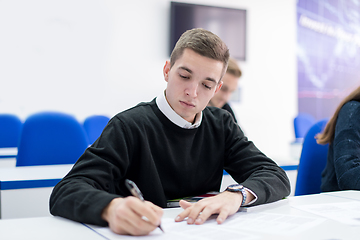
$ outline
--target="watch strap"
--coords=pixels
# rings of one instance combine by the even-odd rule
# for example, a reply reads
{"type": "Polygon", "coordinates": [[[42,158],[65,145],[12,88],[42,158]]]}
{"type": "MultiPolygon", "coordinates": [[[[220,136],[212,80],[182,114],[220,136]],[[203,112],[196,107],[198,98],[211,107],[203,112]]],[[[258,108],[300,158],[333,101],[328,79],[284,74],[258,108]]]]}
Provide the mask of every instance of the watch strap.
{"type": "Polygon", "coordinates": [[[243,206],[246,202],[247,197],[247,193],[245,187],[243,185],[237,184],[232,184],[227,187],[225,191],[235,192],[239,192],[241,193],[243,198],[242,199],[241,206],[243,206]]]}
{"type": "Polygon", "coordinates": [[[242,187],[241,192],[241,193],[243,197],[241,205],[242,206],[246,203],[247,195],[247,193],[244,187],[243,189],[242,187]]]}

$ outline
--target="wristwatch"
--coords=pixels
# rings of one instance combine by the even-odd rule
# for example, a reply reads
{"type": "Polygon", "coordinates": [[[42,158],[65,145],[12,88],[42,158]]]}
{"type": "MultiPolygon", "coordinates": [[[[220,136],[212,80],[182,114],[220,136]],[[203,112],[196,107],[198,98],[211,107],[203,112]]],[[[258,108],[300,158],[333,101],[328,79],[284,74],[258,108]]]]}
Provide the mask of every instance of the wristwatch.
{"type": "Polygon", "coordinates": [[[225,191],[234,192],[239,192],[241,193],[243,197],[241,205],[242,206],[244,205],[246,201],[247,195],[246,191],[243,185],[237,184],[231,184],[233,185],[229,185],[225,190],[225,191]]]}

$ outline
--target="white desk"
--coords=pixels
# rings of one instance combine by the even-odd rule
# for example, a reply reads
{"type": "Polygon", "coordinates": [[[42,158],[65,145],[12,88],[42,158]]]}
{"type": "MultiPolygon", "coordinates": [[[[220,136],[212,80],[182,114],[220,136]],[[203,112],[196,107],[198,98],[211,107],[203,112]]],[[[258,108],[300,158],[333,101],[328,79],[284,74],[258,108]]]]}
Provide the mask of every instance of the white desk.
{"type": "MultiPolygon", "coordinates": [[[[170,228],[168,236],[166,237],[159,234],[158,239],[180,239],[179,236],[184,239],[221,239],[221,235],[225,239],[256,239],[277,240],[281,239],[308,240],[333,240],[338,239],[347,240],[360,239],[360,225],[355,226],[349,225],[296,208],[300,206],[316,204],[321,205],[325,203],[335,203],[340,205],[353,201],[360,201],[360,191],[348,191],[344,192],[328,193],[293,197],[273,203],[250,208],[245,212],[237,213],[239,218],[246,218],[253,222],[249,224],[244,223],[236,225],[218,225],[214,222],[210,222],[207,226],[204,226],[203,231],[208,236],[201,238],[204,235],[195,230],[197,226],[190,226],[186,230],[186,222],[181,226],[182,230],[177,236],[176,230],[170,228]],[[271,232],[271,229],[282,229],[276,232],[271,232]],[[304,227],[293,228],[296,224],[304,227]],[[258,215],[262,215],[262,220],[258,221],[259,217],[258,215]],[[313,221],[317,225],[310,226],[313,221]],[[263,223],[258,225],[259,222],[263,223]]],[[[175,218],[182,209],[166,209],[164,212],[164,218],[175,218]]],[[[109,229],[101,228],[94,226],[89,226],[110,239],[116,239],[103,234],[109,229]]],[[[166,234],[166,230],[169,225],[161,224],[166,234]]],[[[179,223],[171,224],[172,226],[179,223]]],[[[359,219],[360,217],[360,209],[359,211],[359,219]]]]}
{"type": "MultiPolygon", "coordinates": [[[[32,217],[37,217],[50,216],[49,209],[49,198],[53,188],[70,170],[73,165],[54,165],[40,166],[18,167],[0,168],[0,219],[6,219],[32,217]]],[[[224,190],[229,185],[234,182],[230,175],[225,175],[223,180],[221,189],[224,190]]]]}
{"type": "MultiPolygon", "coordinates": [[[[42,166],[20,167],[15,167],[16,162],[17,148],[0,148],[0,219],[49,216],[49,197],[54,186],[68,173],[72,166],[73,165],[56,165],[42,166]]],[[[290,180],[291,186],[291,192],[290,196],[294,195],[297,172],[297,167],[298,161],[291,158],[276,158],[275,156],[274,160],[278,164],[285,170],[290,180]]],[[[227,186],[235,182],[230,175],[224,175],[220,191],[225,190],[227,186]]]]}
{"type": "Polygon", "coordinates": [[[13,148],[0,148],[0,158],[12,157],[16,157],[18,152],[17,148],[15,147],[13,148]]]}
{"type": "Polygon", "coordinates": [[[0,168],[0,219],[13,218],[35,217],[50,216],[49,209],[49,197],[53,188],[70,170],[73,165],[56,165],[40,166],[20,167],[0,168]]]}
{"type": "Polygon", "coordinates": [[[16,158],[18,151],[18,149],[16,148],[0,148],[0,168],[7,167],[15,167],[16,165],[16,158]]]}
{"type": "MultiPolygon", "coordinates": [[[[232,236],[236,239],[242,239],[241,236],[252,236],[252,239],[264,239],[269,240],[273,239],[316,240],[322,239],[324,240],[337,239],[348,240],[359,239],[360,226],[351,226],[331,219],[327,219],[311,213],[299,209],[296,207],[312,204],[336,203],[340,205],[353,201],[360,201],[360,191],[348,191],[344,192],[339,192],[319,194],[293,197],[270,204],[249,208],[248,212],[239,214],[261,214],[276,215],[286,217],[289,222],[299,220],[296,218],[313,219],[320,219],[319,223],[315,226],[305,231],[284,234],[284,232],[271,233],[262,231],[257,225],[250,225],[256,230],[248,229],[243,229],[241,224],[231,231],[232,236]]],[[[75,222],[57,217],[44,217],[40,218],[14,219],[0,220],[0,239],[11,239],[15,240],[30,239],[46,240],[51,239],[65,239],[69,240],[76,239],[87,239],[91,240],[104,239],[101,235],[97,235],[94,231],[101,232],[102,228],[94,226],[88,226],[75,222]]],[[[164,218],[174,218],[182,209],[164,209],[164,218]]],[[[207,226],[213,230],[226,225],[218,225],[210,222],[207,226]],[[215,224],[210,226],[209,224],[215,224]]],[[[274,228],[280,226],[271,226],[273,218],[268,221],[263,221],[265,224],[269,222],[268,228],[274,228]]],[[[125,239],[129,237],[119,236],[113,239],[125,239]]],[[[219,234],[221,229],[213,231],[214,235],[219,234]]],[[[163,235],[161,239],[167,239],[168,235],[163,235]]],[[[193,231],[197,226],[189,226],[193,231]]],[[[237,215],[244,218],[249,216],[243,215],[237,215]]],[[[196,240],[196,230],[193,235],[196,240]]],[[[137,237],[130,237],[131,240],[137,237]]],[[[166,229],[163,225],[166,234],[166,229]]]]}
{"type": "Polygon", "coordinates": [[[14,219],[0,220],[0,239],[5,240],[24,240],[28,239],[45,240],[79,240],[83,239],[90,240],[103,240],[104,238],[89,228],[82,224],[73,221],[58,217],[49,217],[28,218],[20,219],[14,219]]]}
{"type": "MultiPolygon", "coordinates": [[[[53,188],[71,169],[72,165],[49,165],[47,166],[13,167],[5,168],[0,168],[0,219],[50,216],[49,209],[49,198],[53,188]]],[[[223,191],[229,185],[235,182],[230,175],[224,175],[220,190],[223,191]]],[[[292,171],[285,171],[288,175],[293,188],[296,180],[296,170],[292,171]],[[289,176],[293,172],[295,173],[294,177],[289,176]]]]}

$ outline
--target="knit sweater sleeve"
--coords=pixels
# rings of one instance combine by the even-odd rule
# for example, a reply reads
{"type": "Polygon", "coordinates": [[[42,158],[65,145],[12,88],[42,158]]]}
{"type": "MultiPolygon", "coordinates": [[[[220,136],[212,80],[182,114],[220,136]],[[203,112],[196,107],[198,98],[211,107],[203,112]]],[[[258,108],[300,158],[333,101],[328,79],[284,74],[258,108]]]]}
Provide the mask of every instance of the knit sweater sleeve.
{"type": "Polygon", "coordinates": [[[232,121],[230,120],[225,122],[225,132],[227,133],[225,154],[225,163],[224,168],[235,180],[254,192],[257,195],[258,199],[253,205],[255,205],[272,202],[282,199],[290,194],[290,183],[285,171],[281,168],[272,160],[266,156],[250,141],[245,137],[239,126],[232,121]]]}
{"type": "Polygon", "coordinates": [[[360,126],[359,122],[360,116],[360,102],[352,101],[345,104],[340,111],[338,117],[335,130],[335,135],[333,143],[334,165],[337,180],[340,190],[360,190],[360,126]]]}
{"type": "Polygon", "coordinates": [[[117,194],[125,191],[122,189],[117,189],[123,185],[119,184],[115,185],[115,183],[119,182],[129,163],[129,143],[126,132],[118,119],[113,118],[105,128],[101,136],[92,146],[88,148],[75,164],[72,169],[54,188],[50,198],[50,212],[54,215],[60,216],[81,222],[103,226],[108,224],[101,217],[102,210],[109,204],[112,199],[122,195],[117,194]],[[122,159],[122,161],[115,160],[122,159]]]}

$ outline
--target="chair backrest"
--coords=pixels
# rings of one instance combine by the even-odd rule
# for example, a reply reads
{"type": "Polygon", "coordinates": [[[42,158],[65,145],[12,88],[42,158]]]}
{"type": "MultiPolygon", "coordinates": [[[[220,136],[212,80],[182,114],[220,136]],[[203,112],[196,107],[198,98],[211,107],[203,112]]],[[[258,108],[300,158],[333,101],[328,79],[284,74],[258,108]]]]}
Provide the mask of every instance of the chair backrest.
{"type": "Polygon", "coordinates": [[[294,119],[294,128],[295,138],[298,139],[303,139],[310,128],[312,126],[313,126],[316,122],[315,118],[311,115],[306,113],[299,113],[294,119]]]}
{"type": "Polygon", "coordinates": [[[321,174],[325,167],[327,160],[328,144],[324,145],[319,145],[316,141],[315,136],[323,130],[327,123],[329,119],[323,119],[314,124],[310,129],[306,135],[304,139],[300,160],[298,168],[297,178],[295,192],[295,196],[302,195],[320,193],[321,191],[321,174]]]}
{"type": "Polygon", "coordinates": [[[15,115],[11,114],[0,114],[0,147],[3,148],[17,147],[20,137],[22,127],[22,123],[20,119],[15,115]]]}
{"type": "Polygon", "coordinates": [[[84,121],[83,126],[87,135],[90,144],[91,144],[100,136],[104,128],[107,124],[110,119],[109,117],[101,115],[95,115],[87,117],[84,121]]]}
{"type": "Polygon", "coordinates": [[[24,123],[19,145],[16,166],[48,165],[61,164],[74,164],[87,147],[88,143],[84,130],[80,123],[72,116],[64,113],[54,112],[41,112],[28,117],[24,123]]]}

